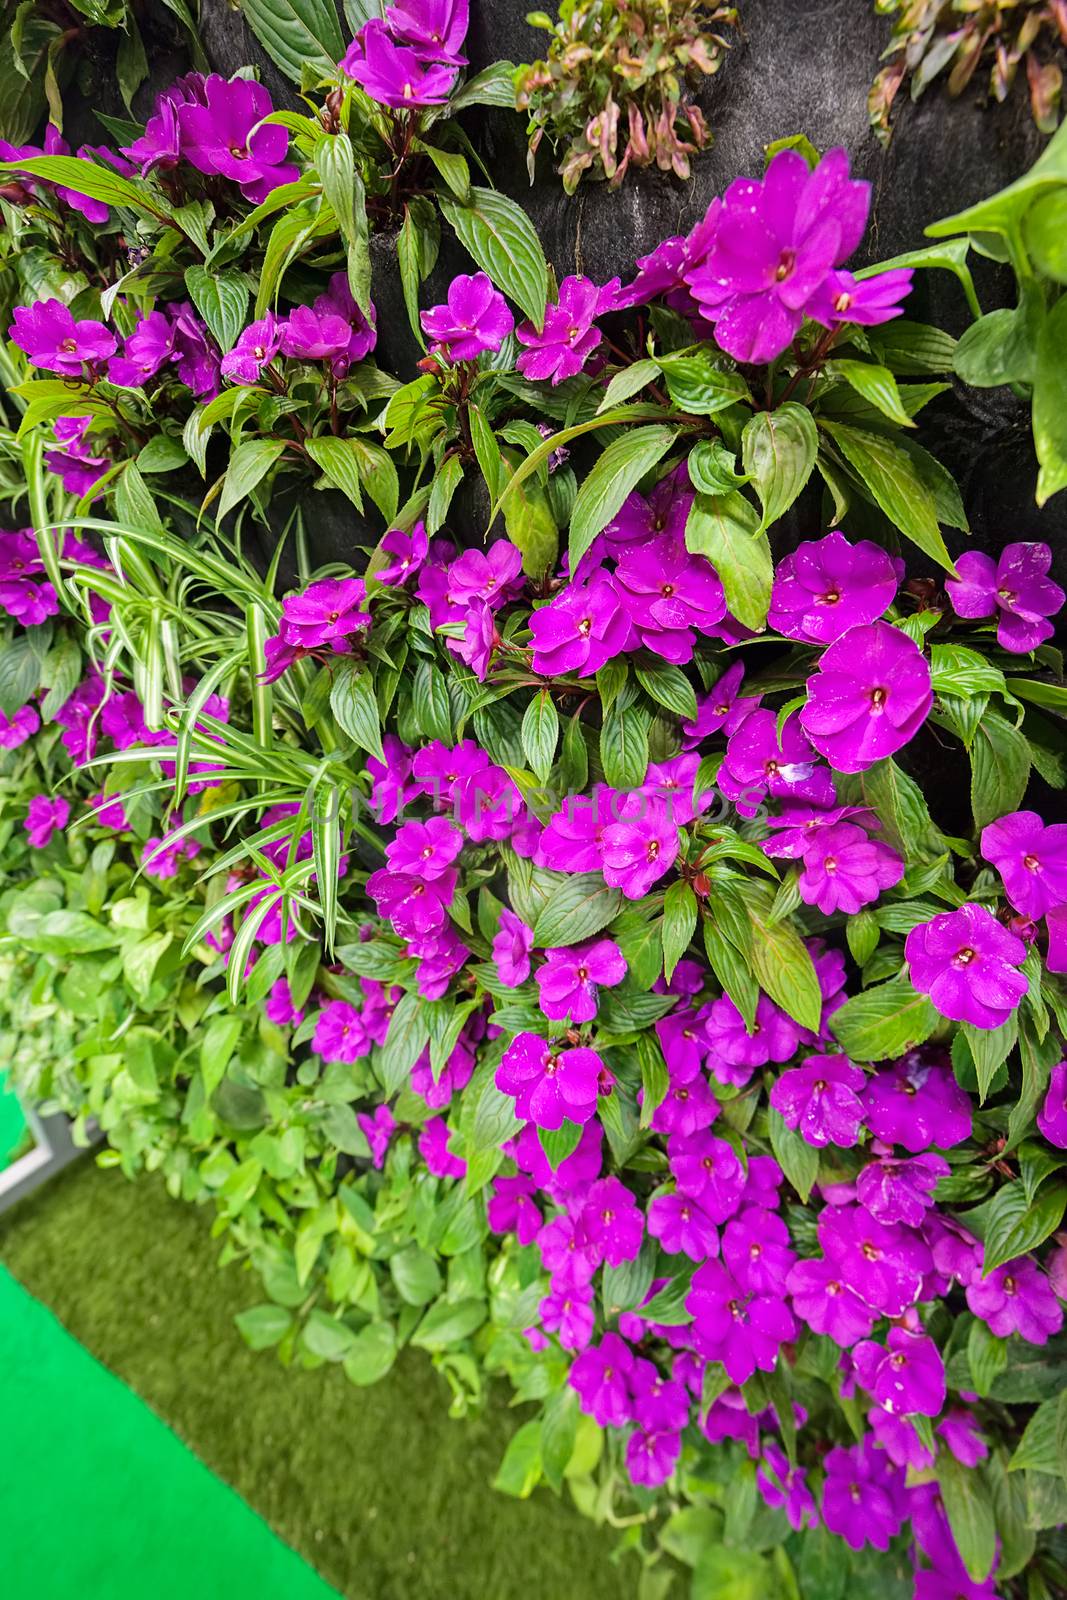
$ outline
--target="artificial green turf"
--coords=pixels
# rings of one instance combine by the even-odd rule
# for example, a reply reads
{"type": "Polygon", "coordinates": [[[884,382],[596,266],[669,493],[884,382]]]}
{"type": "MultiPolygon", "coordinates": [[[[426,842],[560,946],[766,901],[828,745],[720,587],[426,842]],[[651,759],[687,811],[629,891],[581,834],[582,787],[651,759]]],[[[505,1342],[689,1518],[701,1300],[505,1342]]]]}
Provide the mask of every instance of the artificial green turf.
{"type": "Polygon", "coordinates": [[[335,1593],[187,1449],[151,1411],[68,1334],[54,1317],[0,1266],[0,1408],[6,1469],[0,1477],[3,1590],[6,1600],[70,1600],[74,1595],[114,1600],[189,1600],[338,1600],[335,1593]]]}
{"type": "MultiPolygon", "coordinates": [[[[0,1258],[34,1295],[53,1309],[74,1336],[161,1415],[196,1454],[350,1600],[632,1600],[637,1563],[616,1567],[608,1561],[616,1536],[583,1520],[572,1507],[543,1490],[519,1504],[488,1488],[517,1416],[495,1403],[482,1418],[457,1422],[446,1417],[448,1390],[425,1356],[412,1351],[381,1385],[357,1391],[335,1367],[309,1372],[283,1369],[271,1353],[255,1355],[242,1346],[232,1315],[263,1298],[252,1277],[235,1266],[219,1271],[206,1215],[169,1199],[154,1180],[135,1183],[81,1162],[0,1220],[0,1258]]],[[[118,1590],[70,1588],[86,1600],[119,1600],[118,1590]]],[[[47,1476],[35,1489],[48,1502],[56,1492],[47,1476]]],[[[190,1582],[185,1594],[207,1600],[207,1591],[190,1582]]],[[[40,1587],[10,1599],[30,1600],[40,1587]]]]}

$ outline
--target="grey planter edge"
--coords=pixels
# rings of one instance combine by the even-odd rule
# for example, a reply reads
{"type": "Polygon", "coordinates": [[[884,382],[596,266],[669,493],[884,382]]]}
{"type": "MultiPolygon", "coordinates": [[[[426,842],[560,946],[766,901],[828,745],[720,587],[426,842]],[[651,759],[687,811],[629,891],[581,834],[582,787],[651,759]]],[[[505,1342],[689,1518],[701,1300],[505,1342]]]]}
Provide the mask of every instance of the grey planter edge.
{"type": "Polygon", "coordinates": [[[27,1125],[35,1140],[32,1148],[0,1172],[0,1215],[86,1153],[102,1136],[95,1124],[90,1124],[88,1131],[88,1144],[78,1145],[73,1142],[70,1120],[61,1113],[47,1116],[40,1115],[33,1107],[21,1102],[27,1125]]]}

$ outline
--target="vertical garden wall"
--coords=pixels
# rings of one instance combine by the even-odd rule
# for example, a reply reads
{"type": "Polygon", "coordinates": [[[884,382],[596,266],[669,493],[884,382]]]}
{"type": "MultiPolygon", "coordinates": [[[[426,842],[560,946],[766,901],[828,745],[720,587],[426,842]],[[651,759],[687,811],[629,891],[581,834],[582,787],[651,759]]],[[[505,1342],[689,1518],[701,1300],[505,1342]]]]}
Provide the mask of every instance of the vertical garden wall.
{"type": "Polygon", "coordinates": [[[836,1600],[862,1581],[884,1596],[1056,1596],[1067,1586],[1064,1335],[1067,1112],[1067,697],[1059,633],[1067,570],[1067,133],[1056,128],[1067,19],[1057,2],[977,7],[849,0],[564,5],[557,18],[506,3],[205,1],[198,18],[183,5],[12,13],[0,96],[3,343],[0,761],[5,1066],[23,1093],[105,1133],[102,1161],[215,1210],[222,1249],[263,1283],[239,1330],[252,1347],[373,1384],[411,1344],[459,1417],[502,1375],[530,1405],[495,1482],[520,1498],[543,1486],[620,1530],[638,1595],[836,1600]]]}

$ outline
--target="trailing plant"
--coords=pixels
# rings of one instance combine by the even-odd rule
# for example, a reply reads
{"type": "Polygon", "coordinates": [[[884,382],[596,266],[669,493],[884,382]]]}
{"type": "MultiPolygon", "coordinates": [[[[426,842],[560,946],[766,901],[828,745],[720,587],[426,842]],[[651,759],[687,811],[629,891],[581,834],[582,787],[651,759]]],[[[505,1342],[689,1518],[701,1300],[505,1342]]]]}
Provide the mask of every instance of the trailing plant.
{"type": "Polygon", "coordinates": [[[699,0],[562,0],[556,22],[544,12],[531,12],[526,20],[552,37],[546,58],[520,68],[516,75],[516,104],[529,114],[529,161],[532,180],[535,155],[545,137],[560,160],[559,170],[567,194],[574,193],[584,173],[607,180],[614,189],[631,169],[654,165],[683,179],[690,177],[691,156],[708,146],[712,136],[693,94],[705,78],[716,74],[730,45],[724,31],[737,26],[737,8],[699,0]]]}
{"type": "Polygon", "coordinates": [[[928,227],[927,234],[1009,264],[1016,275],[1018,304],[978,316],[956,346],[953,368],[967,384],[980,388],[1009,387],[1030,403],[1035,451],[1039,468],[1035,496],[1040,506],[1067,486],[1067,293],[1067,128],[1061,128],[1034,166],[1014,184],[965,211],[928,227]]]}
{"type": "MultiPolygon", "coordinates": [[[[1067,1581],[1062,1423],[1067,1117],[1067,842],[1030,804],[1067,781],[1067,693],[1051,620],[1063,605],[1047,546],[1009,541],[997,560],[965,546],[966,518],[951,476],[918,440],[926,404],[947,394],[955,341],[902,315],[914,271],[950,268],[977,309],[963,245],[939,243],[859,276],[849,272],[871,199],[840,151],[776,148],[762,177],[734,183],[687,237],[665,240],[626,287],[569,277],[534,310],[512,254],[493,249],[434,306],[415,307],[428,350],[416,375],[385,376],[370,361],[374,312],[352,289],[350,242],[302,126],[293,151],[246,131],[245,156],[276,173],[294,153],[303,175],[239,200],[221,169],[195,199],[168,193],[168,180],[107,173],[92,160],[16,156],[5,218],[35,241],[6,260],[11,312],[3,481],[13,530],[0,537],[3,1002],[17,1082],[105,1129],[112,1164],[161,1171],[174,1195],[215,1206],[224,1252],[261,1276],[264,1300],[240,1320],[249,1343],[372,1383],[409,1343],[430,1353],[462,1414],[497,1373],[537,1412],[515,1432],[496,1486],[523,1497],[543,1483],[614,1526],[640,1562],[642,1600],[668,1595],[681,1561],[691,1595],[826,1596],[863,1580],[885,1595],[1055,1595],[1067,1581]],[[307,489],[320,483],[352,501],[349,560],[315,565],[307,489]],[[109,205],[83,282],[70,258],[71,193],[109,205]],[[918,776],[941,749],[970,772],[970,800],[918,776]],[[303,215],[297,232],[251,245],[269,202],[303,215]],[[265,571],[245,553],[257,524],[274,551],[265,571]]],[[[173,105],[181,139],[214,125],[213,96],[196,83],[173,105]]]]}
{"type": "Polygon", "coordinates": [[[1053,133],[1060,122],[1064,50],[1067,45],[1067,9],[1062,0],[875,0],[875,11],[893,17],[891,40],[882,56],[890,62],[876,76],[868,98],[871,123],[883,143],[890,139],[892,107],[899,91],[907,83],[912,100],[918,99],[931,83],[947,74],[948,93],[960,95],[980,71],[989,70],[989,93],[998,103],[1006,100],[1023,63],[1034,121],[1042,132],[1053,133]]]}

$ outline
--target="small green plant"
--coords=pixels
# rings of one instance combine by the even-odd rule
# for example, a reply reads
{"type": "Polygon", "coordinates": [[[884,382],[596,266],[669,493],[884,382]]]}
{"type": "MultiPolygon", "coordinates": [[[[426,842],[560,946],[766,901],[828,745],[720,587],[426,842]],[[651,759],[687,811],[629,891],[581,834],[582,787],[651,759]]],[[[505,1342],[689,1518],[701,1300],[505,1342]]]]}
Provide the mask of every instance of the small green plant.
{"type": "Polygon", "coordinates": [[[1067,5],[1064,0],[876,0],[876,11],[894,17],[890,43],[883,57],[889,61],[872,84],[868,102],[871,122],[883,144],[889,142],[891,109],[902,84],[909,79],[911,97],[916,100],[933,80],[946,74],[949,94],[960,95],[980,69],[990,68],[990,92],[999,103],[1007,99],[1020,67],[1024,62],[1034,119],[1041,132],[1052,133],[1059,123],[1063,73],[1057,59],[1067,44],[1067,5]]]}
{"type": "Polygon", "coordinates": [[[729,44],[720,30],[738,25],[736,7],[678,0],[563,0],[557,23],[543,12],[530,13],[527,20],[552,36],[547,57],[520,69],[517,78],[517,106],[530,112],[529,166],[545,136],[562,157],[559,169],[567,192],[573,193],[585,171],[618,187],[631,167],[657,166],[686,180],[690,175],[690,157],[710,144],[712,136],[692,94],[703,78],[717,73],[729,44]]]}

